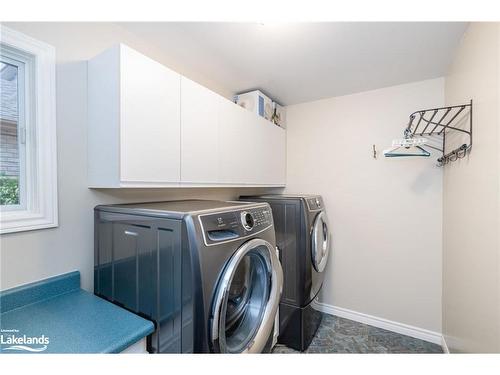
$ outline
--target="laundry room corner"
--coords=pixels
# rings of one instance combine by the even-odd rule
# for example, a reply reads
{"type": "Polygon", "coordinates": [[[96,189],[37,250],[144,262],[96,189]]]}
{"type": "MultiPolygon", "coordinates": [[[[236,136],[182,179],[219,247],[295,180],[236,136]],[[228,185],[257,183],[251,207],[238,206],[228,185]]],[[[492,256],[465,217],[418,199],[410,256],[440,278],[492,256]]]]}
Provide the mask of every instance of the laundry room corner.
{"type": "Polygon", "coordinates": [[[390,321],[389,327],[398,329],[399,323],[411,326],[414,334],[419,335],[419,328],[429,332],[435,341],[440,339],[441,330],[442,198],[442,185],[443,171],[433,163],[421,163],[417,160],[392,160],[384,158],[382,152],[387,145],[387,140],[401,135],[408,117],[415,110],[444,106],[444,77],[287,106],[287,184],[285,192],[316,191],[323,196],[331,224],[332,252],[323,289],[319,298],[320,306],[329,311],[348,311],[349,317],[365,321],[365,315],[372,316],[371,322],[386,327],[385,321],[390,321]]]}

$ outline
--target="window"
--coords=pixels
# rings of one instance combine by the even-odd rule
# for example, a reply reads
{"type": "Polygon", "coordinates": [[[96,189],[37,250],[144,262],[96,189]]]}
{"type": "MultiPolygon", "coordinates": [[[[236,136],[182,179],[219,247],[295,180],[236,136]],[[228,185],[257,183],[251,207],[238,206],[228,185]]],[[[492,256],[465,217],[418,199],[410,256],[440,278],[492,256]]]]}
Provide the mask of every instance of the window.
{"type": "Polygon", "coordinates": [[[26,199],[25,188],[25,146],[26,142],[25,131],[25,112],[24,101],[25,88],[24,84],[26,76],[24,62],[13,59],[5,48],[0,55],[0,92],[1,96],[0,109],[0,204],[3,210],[20,209],[25,208],[26,199]]]}
{"type": "Polygon", "coordinates": [[[45,228],[57,226],[56,144],[55,109],[55,51],[53,47],[4,26],[0,26],[0,210],[0,233],[5,233],[45,228]]]}

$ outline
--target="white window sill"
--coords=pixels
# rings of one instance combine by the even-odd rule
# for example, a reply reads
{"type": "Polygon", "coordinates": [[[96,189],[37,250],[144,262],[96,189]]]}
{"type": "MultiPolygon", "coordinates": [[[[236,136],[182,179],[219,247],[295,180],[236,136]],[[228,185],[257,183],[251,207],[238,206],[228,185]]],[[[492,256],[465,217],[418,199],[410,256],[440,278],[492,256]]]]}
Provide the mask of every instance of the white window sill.
{"type": "Polygon", "coordinates": [[[44,215],[38,212],[22,211],[4,211],[0,213],[1,220],[0,229],[0,234],[10,233],[49,228],[58,226],[57,216],[52,213],[49,215],[44,215]]]}

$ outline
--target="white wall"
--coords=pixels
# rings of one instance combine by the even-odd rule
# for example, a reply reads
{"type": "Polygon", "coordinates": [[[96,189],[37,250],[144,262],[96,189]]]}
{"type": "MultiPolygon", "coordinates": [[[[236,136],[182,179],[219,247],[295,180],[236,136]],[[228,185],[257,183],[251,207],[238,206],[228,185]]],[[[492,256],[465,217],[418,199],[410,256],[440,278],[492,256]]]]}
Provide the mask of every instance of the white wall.
{"type": "Polygon", "coordinates": [[[461,104],[473,99],[473,146],[469,157],[444,167],[443,246],[443,332],[448,346],[452,352],[500,352],[500,215],[500,193],[499,189],[500,171],[500,134],[499,130],[500,108],[500,23],[472,23],[465,34],[446,79],[445,92],[447,105],[461,104]]]}
{"type": "Polygon", "coordinates": [[[434,331],[441,332],[442,189],[442,169],[435,166],[436,154],[430,158],[402,159],[383,158],[382,150],[390,146],[392,139],[400,137],[412,111],[444,105],[444,79],[435,79],[286,107],[288,122],[287,131],[287,192],[302,193],[320,193],[324,198],[332,232],[332,256],[327,267],[327,275],[320,300],[324,303],[434,331]],[[376,160],[372,158],[372,144],[376,145],[378,156],[376,160]]]}
{"type": "Polygon", "coordinates": [[[168,189],[88,190],[86,176],[87,170],[86,159],[87,75],[86,60],[112,45],[119,42],[123,42],[191,78],[197,79],[201,83],[225,96],[230,95],[226,90],[211,83],[209,79],[200,79],[195,72],[187,72],[180,66],[176,66],[175,61],[166,51],[160,51],[117,26],[107,23],[4,23],[4,25],[25,33],[55,46],[57,59],[56,81],[57,97],[58,194],[59,210],[59,228],[1,235],[0,240],[1,247],[0,262],[0,290],[74,270],[80,270],[82,277],[82,286],[88,290],[93,290],[93,206],[104,203],[131,202],[193,198],[235,199],[240,193],[254,193],[263,190],[211,189],[168,189]]]}

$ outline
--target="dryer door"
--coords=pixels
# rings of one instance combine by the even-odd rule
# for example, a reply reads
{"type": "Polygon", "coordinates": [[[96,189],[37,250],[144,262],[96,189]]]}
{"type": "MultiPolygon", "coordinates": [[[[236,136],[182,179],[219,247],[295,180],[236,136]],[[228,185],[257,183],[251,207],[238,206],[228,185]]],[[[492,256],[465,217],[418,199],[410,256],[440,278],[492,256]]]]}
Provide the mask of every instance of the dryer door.
{"type": "Polygon", "coordinates": [[[324,211],[321,211],[316,217],[313,226],[311,237],[312,244],[311,242],[312,259],[313,265],[317,272],[323,272],[325,268],[328,259],[329,251],[329,237],[328,224],[326,215],[324,211]]]}
{"type": "Polygon", "coordinates": [[[283,278],[281,266],[275,250],[270,243],[261,239],[253,239],[242,245],[235,253],[228,262],[219,281],[213,305],[213,314],[210,331],[213,350],[222,353],[261,353],[269,338],[273,332],[273,328],[282,290],[283,278]]]}

